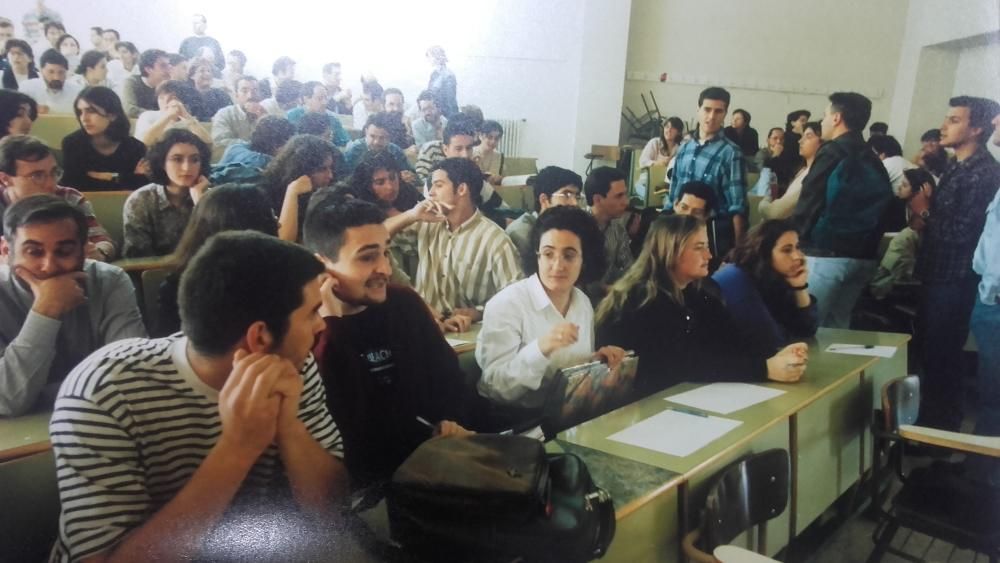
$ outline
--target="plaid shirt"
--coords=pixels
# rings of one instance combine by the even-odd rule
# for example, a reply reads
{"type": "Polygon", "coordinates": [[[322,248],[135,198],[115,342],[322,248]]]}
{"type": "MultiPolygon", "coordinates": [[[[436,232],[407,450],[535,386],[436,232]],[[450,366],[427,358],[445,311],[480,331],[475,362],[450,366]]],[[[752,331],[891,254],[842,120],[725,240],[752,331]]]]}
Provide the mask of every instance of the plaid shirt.
{"type": "Polygon", "coordinates": [[[976,153],[963,161],[954,161],[949,164],[931,198],[930,216],[923,234],[923,242],[918,256],[917,275],[924,283],[939,283],[964,279],[975,275],[971,267],[974,251],[984,228],[987,208],[1000,186],[1000,165],[983,146],[976,153]]]}
{"type": "Polygon", "coordinates": [[[669,206],[672,207],[682,186],[688,182],[698,180],[706,183],[714,188],[718,202],[715,212],[715,217],[730,217],[738,214],[747,215],[747,207],[745,193],[745,171],[740,147],[725,137],[720,130],[716,136],[703,143],[693,138],[683,144],[676,155],[671,186],[669,206]]]}

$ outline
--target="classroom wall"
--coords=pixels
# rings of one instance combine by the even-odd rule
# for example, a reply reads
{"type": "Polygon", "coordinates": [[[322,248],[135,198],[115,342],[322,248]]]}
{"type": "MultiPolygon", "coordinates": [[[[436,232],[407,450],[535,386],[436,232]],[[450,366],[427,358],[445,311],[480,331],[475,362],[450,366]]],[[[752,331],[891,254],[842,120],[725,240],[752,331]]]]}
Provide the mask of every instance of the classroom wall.
{"type": "Polygon", "coordinates": [[[813,2],[782,0],[756,0],[752,2],[732,2],[724,0],[634,0],[629,35],[624,104],[640,115],[645,111],[639,95],[652,91],[663,116],[678,115],[687,123],[696,116],[698,92],[710,85],[725,86],[733,95],[732,108],[744,108],[752,114],[752,126],[764,137],[769,127],[783,125],[786,113],[798,108],[811,109],[814,119],[822,116],[830,91],[855,90],[873,99],[873,120],[887,121],[894,91],[896,71],[907,15],[909,0],[813,2]],[[666,81],[660,82],[660,73],[667,73],[666,81]]]}
{"type": "MultiPolygon", "coordinates": [[[[978,72],[984,74],[996,73],[1000,63],[995,47],[1000,23],[1000,0],[966,0],[959,3],[948,0],[911,0],[901,49],[889,123],[891,132],[903,142],[905,154],[912,154],[919,149],[919,137],[927,129],[940,126],[947,107],[947,101],[956,87],[973,86],[969,76],[978,72]],[[995,48],[968,55],[961,74],[957,74],[963,50],[990,44],[995,48]],[[984,65],[974,70],[972,63],[984,65]]],[[[995,89],[990,96],[1000,100],[1000,90],[995,89]]]]}
{"type": "MultiPolygon", "coordinates": [[[[284,0],[278,8],[262,10],[261,5],[237,0],[145,0],[141,3],[100,0],[86,2],[49,0],[48,5],[61,13],[69,31],[87,48],[90,25],[112,26],[141,49],[157,46],[174,51],[191,31],[191,13],[202,12],[208,16],[208,33],[218,39],[225,50],[240,48],[249,56],[248,71],[260,77],[269,75],[272,60],[285,53],[297,61],[298,80],[320,79],[322,64],[336,59],[343,64],[345,85],[360,94],[359,75],[372,72],[385,87],[400,87],[411,104],[427,83],[431,69],[423,53],[434,42],[444,46],[458,80],[458,103],[480,105],[488,117],[527,119],[522,155],[538,157],[540,165],[553,164],[581,169],[590,143],[615,143],[617,138],[630,2],[594,0],[478,0],[474,2],[451,0],[381,0],[377,5],[361,2],[316,3],[303,0],[284,0]]],[[[19,33],[21,16],[36,0],[6,0],[0,14],[15,19],[19,33]]]]}
{"type": "MultiPolygon", "coordinates": [[[[986,97],[1000,101],[1000,31],[987,37],[987,44],[962,48],[958,52],[952,96],[967,95],[986,97]]],[[[1000,161],[1000,146],[988,142],[988,148],[995,157],[1000,161]]]]}

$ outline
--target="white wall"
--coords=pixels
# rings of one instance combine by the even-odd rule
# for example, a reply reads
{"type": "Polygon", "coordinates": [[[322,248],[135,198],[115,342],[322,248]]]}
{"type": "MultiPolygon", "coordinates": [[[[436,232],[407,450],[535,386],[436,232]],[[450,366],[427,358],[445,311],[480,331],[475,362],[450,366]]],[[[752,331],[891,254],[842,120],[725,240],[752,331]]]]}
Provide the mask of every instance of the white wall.
{"type": "MultiPolygon", "coordinates": [[[[264,4],[239,0],[149,0],[126,2],[110,0],[49,0],[48,5],[61,13],[68,29],[87,48],[90,25],[112,26],[141,49],[157,47],[173,52],[190,32],[190,14],[201,11],[208,16],[208,33],[218,39],[225,50],[240,48],[250,57],[249,71],[263,77],[269,74],[271,61],[283,54],[296,59],[298,80],[319,79],[322,64],[336,59],[344,65],[345,85],[360,93],[359,76],[371,71],[385,87],[401,87],[410,103],[426,84],[431,70],[423,54],[428,46],[437,42],[445,48],[458,81],[458,103],[480,105],[488,117],[528,119],[521,156],[538,156],[541,165],[552,164],[580,168],[590,144],[615,143],[617,138],[630,2],[598,0],[442,0],[316,3],[305,0],[285,0],[264,10],[264,4]]],[[[35,0],[5,0],[0,14],[15,19],[19,33],[21,16],[35,0]]]]}
{"type": "Polygon", "coordinates": [[[753,115],[752,124],[764,138],[769,127],[783,125],[787,112],[802,108],[812,110],[814,119],[821,116],[829,93],[840,90],[861,92],[873,100],[873,120],[887,121],[909,0],[839,0],[835,2],[772,0],[737,2],[722,0],[633,0],[624,104],[640,114],[644,111],[639,95],[653,90],[662,115],[679,115],[686,123],[695,116],[698,93],[710,84],[726,87],[733,96],[731,108],[744,108],[753,115]],[[661,72],[669,74],[667,82],[659,82],[661,72]]]}
{"type": "MultiPolygon", "coordinates": [[[[955,79],[951,96],[968,95],[991,98],[1000,101],[1000,42],[994,42],[984,45],[965,48],[959,51],[955,74],[955,79]]],[[[1000,147],[988,142],[988,147],[994,157],[1000,160],[1000,147]]]]}
{"type": "MultiPolygon", "coordinates": [[[[956,76],[963,41],[972,38],[994,36],[1000,28],[1000,0],[965,0],[958,2],[947,0],[911,0],[899,61],[890,119],[892,130],[903,143],[906,154],[911,154],[919,148],[919,135],[927,129],[940,126],[947,107],[947,99],[958,79],[967,83],[967,78],[956,76]],[[924,93],[928,89],[939,91],[931,95],[924,93]]],[[[986,73],[995,72],[1000,63],[995,54],[992,62],[980,58],[976,61],[985,64],[977,72],[986,73]]],[[[969,59],[964,67],[964,77],[973,72],[969,59]]],[[[994,90],[990,97],[1000,99],[1000,91],[994,90]]]]}

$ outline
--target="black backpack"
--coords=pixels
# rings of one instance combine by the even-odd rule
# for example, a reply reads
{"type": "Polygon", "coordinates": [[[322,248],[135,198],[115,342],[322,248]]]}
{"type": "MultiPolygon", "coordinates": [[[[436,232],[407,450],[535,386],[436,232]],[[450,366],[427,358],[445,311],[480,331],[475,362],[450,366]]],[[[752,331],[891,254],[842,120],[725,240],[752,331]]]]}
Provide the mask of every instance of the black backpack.
{"type": "Polygon", "coordinates": [[[422,444],[395,472],[386,498],[392,536],[408,555],[428,561],[547,561],[584,562],[603,556],[615,533],[615,513],[611,495],[594,484],[584,463],[573,454],[547,454],[539,441],[527,437],[481,434],[468,437],[431,439],[422,444]]]}
{"type": "Polygon", "coordinates": [[[848,153],[835,167],[826,181],[826,199],[822,213],[808,236],[809,246],[834,252],[840,256],[859,258],[873,258],[884,232],[885,215],[894,196],[888,176],[883,166],[866,147],[859,153],[848,153]]]}

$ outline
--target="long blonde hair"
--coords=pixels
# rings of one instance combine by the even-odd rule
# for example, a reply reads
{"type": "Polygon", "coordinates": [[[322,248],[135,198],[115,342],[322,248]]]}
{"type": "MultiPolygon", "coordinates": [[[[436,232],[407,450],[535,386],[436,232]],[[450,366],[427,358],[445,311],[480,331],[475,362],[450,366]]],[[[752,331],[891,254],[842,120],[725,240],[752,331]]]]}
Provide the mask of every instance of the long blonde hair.
{"type": "Polygon", "coordinates": [[[596,324],[619,317],[629,297],[637,288],[641,298],[635,308],[641,308],[653,301],[659,292],[664,292],[679,304],[683,304],[682,290],[675,282],[671,272],[676,265],[688,240],[701,229],[705,228],[705,222],[694,216],[672,214],[656,219],[651,225],[639,255],[631,266],[618,281],[613,284],[607,295],[600,303],[595,314],[596,324]]]}

